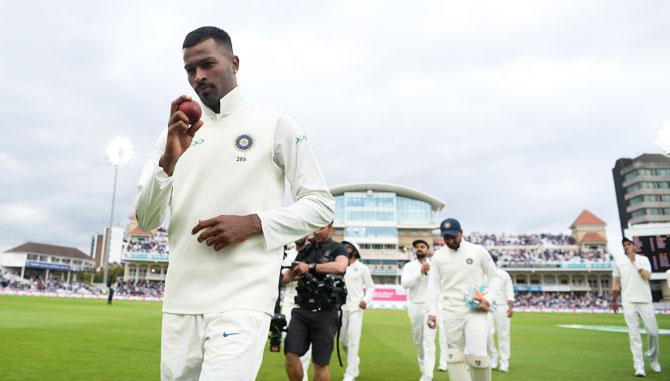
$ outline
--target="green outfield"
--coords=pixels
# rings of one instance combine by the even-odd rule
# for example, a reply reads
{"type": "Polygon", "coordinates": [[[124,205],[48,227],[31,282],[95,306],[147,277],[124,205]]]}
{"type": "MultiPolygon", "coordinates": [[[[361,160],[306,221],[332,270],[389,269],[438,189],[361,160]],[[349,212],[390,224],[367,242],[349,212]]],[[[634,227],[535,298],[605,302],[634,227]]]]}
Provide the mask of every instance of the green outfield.
{"type": "MultiPolygon", "coordinates": [[[[12,296],[0,296],[0,380],[157,380],[159,372],[161,303],[149,302],[115,302],[113,306],[105,305],[106,301],[12,296]]],[[[567,329],[556,326],[560,324],[603,325],[624,326],[622,315],[518,313],[512,322],[512,357],[510,374],[504,374],[494,371],[493,378],[497,380],[632,380],[632,362],[626,333],[567,329]]],[[[366,312],[361,349],[361,374],[358,380],[417,380],[419,376],[407,315],[403,312],[375,310],[366,312]]],[[[283,355],[266,352],[258,380],[284,380],[283,355]]],[[[661,336],[661,356],[664,373],[654,374],[647,366],[648,380],[670,380],[670,336],[661,336]]],[[[331,367],[332,380],[340,380],[343,374],[334,357],[331,367]]],[[[660,328],[670,330],[670,316],[658,316],[660,328]]],[[[436,371],[434,380],[448,380],[447,374],[436,371]]]]}

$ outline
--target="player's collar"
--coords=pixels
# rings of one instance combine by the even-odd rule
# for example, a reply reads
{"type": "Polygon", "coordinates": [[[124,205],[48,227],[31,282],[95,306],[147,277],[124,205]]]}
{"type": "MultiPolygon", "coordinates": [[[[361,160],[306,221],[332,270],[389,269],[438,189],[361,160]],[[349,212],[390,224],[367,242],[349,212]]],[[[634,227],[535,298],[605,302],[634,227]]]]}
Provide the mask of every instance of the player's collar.
{"type": "Polygon", "coordinates": [[[220,110],[219,114],[217,114],[207,106],[204,107],[204,111],[206,115],[215,120],[224,116],[230,113],[236,109],[242,104],[244,100],[238,86],[237,86],[229,92],[223,97],[220,100],[220,110]]]}

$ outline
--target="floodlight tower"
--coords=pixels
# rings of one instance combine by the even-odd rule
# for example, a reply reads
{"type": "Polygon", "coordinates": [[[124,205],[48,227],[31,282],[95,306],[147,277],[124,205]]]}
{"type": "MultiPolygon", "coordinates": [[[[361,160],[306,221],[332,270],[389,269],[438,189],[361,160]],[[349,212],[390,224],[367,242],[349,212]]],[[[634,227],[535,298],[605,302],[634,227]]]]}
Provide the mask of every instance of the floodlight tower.
{"type": "Polygon", "coordinates": [[[117,182],[119,168],[125,166],[131,161],[134,156],[134,147],[128,138],[124,137],[116,137],[110,141],[106,148],[106,159],[108,163],[114,167],[114,181],[112,197],[110,219],[105,242],[105,250],[103,256],[103,264],[104,272],[103,281],[105,287],[108,283],[109,259],[111,242],[111,238],[115,203],[115,197],[117,182]]]}

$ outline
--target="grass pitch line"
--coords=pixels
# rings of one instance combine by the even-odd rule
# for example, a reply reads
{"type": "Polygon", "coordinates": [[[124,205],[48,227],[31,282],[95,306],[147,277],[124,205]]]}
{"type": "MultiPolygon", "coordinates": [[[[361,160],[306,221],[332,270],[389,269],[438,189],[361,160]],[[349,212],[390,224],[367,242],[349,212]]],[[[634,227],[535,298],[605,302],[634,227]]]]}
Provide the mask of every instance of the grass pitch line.
{"type": "MultiPolygon", "coordinates": [[[[625,326],[601,325],[588,325],[570,324],[568,325],[558,325],[558,327],[572,329],[586,330],[597,331],[609,332],[624,333],[628,334],[628,328],[625,326]]],[[[659,335],[670,335],[670,330],[666,329],[659,329],[659,335]]],[[[646,329],[642,328],[640,330],[642,334],[646,334],[646,329]]]]}

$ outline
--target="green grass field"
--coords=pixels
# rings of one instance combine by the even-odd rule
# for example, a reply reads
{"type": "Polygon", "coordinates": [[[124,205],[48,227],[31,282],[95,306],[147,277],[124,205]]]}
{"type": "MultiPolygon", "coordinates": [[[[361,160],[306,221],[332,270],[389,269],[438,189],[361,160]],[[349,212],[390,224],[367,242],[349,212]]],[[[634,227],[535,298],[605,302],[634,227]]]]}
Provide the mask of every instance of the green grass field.
{"type": "MultiPolygon", "coordinates": [[[[0,380],[159,380],[161,303],[115,301],[113,306],[105,305],[106,301],[12,296],[0,296],[0,380]]],[[[512,321],[512,356],[510,373],[504,374],[494,371],[493,378],[497,380],[634,380],[627,335],[623,333],[589,331],[558,328],[558,324],[608,325],[625,326],[622,315],[517,313],[512,321]]],[[[419,375],[407,316],[404,312],[373,310],[365,314],[361,351],[361,374],[358,380],[417,380],[419,375]]],[[[258,380],[284,380],[283,355],[266,352],[258,380]]],[[[648,380],[670,380],[670,336],[661,336],[661,363],[665,373],[655,374],[647,367],[648,380]]],[[[333,357],[331,372],[332,380],[340,380],[343,372],[333,357]]],[[[660,328],[670,329],[670,316],[657,316],[660,328]]],[[[448,374],[436,371],[434,380],[448,380],[448,374]]]]}

